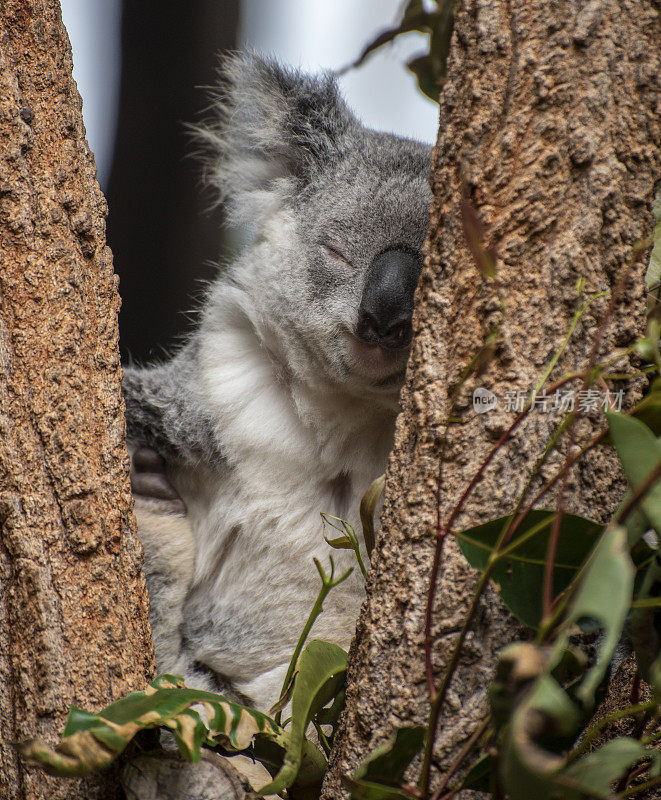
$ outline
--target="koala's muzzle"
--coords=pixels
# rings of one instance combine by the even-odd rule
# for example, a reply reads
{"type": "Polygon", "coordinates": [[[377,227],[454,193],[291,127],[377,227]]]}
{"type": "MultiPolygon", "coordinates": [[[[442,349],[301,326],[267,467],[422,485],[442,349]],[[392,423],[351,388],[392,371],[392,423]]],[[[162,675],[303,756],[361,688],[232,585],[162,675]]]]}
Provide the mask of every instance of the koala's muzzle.
{"type": "Polygon", "coordinates": [[[395,349],[405,347],[410,343],[412,334],[411,321],[413,309],[413,298],[421,268],[421,262],[418,256],[404,250],[388,250],[376,257],[368,272],[359,310],[356,332],[356,337],[369,344],[375,344],[388,349],[395,349]]]}

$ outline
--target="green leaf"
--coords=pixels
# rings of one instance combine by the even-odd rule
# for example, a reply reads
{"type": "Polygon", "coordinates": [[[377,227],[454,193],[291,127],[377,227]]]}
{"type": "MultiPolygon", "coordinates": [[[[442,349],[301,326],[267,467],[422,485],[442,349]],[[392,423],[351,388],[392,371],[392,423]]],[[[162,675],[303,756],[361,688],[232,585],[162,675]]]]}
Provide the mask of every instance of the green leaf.
{"type": "Polygon", "coordinates": [[[404,22],[421,14],[425,13],[423,0],[409,0],[406,6],[401,20],[404,22]]]}
{"type": "Polygon", "coordinates": [[[440,91],[446,76],[446,65],[454,25],[455,7],[455,0],[436,0],[436,10],[426,11],[422,0],[409,0],[399,23],[380,32],[373,40],[369,42],[355,61],[341,70],[340,74],[361,65],[372,52],[390,43],[399,36],[414,31],[429,33],[430,37],[428,52],[423,52],[406,65],[417,77],[420,89],[434,102],[438,102],[440,91]]]}
{"type": "Polygon", "coordinates": [[[651,775],[658,775],[661,764],[661,755],[658,751],[646,748],[638,741],[629,737],[622,737],[611,741],[579,760],[566,765],[564,756],[552,751],[549,746],[562,751],[562,737],[573,738],[580,716],[561,687],[546,676],[536,686],[530,696],[515,713],[501,756],[501,770],[504,788],[512,800],[581,800],[586,795],[605,799],[612,796],[611,784],[624,774],[635,763],[645,758],[652,759],[651,775]]]}
{"type": "Polygon", "coordinates": [[[532,642],[516,641],[506,646],[499,652],[495,676],[489,687],[489,698],[493,719],[498,727],[507,723],[520,704],[522,697],[539,678],[548,674],[549,648],[532,642]]]}
{"type": "Polygon", "coordinates": [[[352,800],[411,800],[411,795],[401,789],[367,781],[356,781],[346,776],[342,776],[342,781],[351,791],[351,796],[352,800]]]}
{"type": "Polygon", "coordinates": [[[438,77],[435,62],[432,55],[426,54],[413,58],[407,62],[407,67],[416,77],[420,90],[428,97],[438,103],[441,88],[438,77]]]}
{"type": "Polygon", "coordinates": [[[438,11],[430,39],[430,50],[429,54],[432,61],[437,93],[431,99],[439,101],[440,88],[444,85],[447,72],[447,59],[449,54],[454,26],[456,0],[438,0],[438,11]]]}
{"type": "Polygon", "coordinates": [[[552,648],[526,643],[511,645],[502,651],[495,684],[491,694],[494,714],[504,726],[504,743],[500,759],[501,776],[506,793],[514,800],[578,800],[585,796],[585,786],[576,774],[566,767],[565,754],[575,739],[580,724],[594,701],[594,692],[603,677],[619,639],[630,603],[635,571],[626,547],[626,530],[620,526],[606,529],[584,567],[581,579],[566,610],[566,616],[552,648]],[[576,705],[551,674],[566,660],[570,636],[578,623],[586,620],[596,621],[603,631],[595,661],[587,671],[581,682],[570,690],[583,706],[576,705]]]}
{"type": "Polygon", "coordinates": [[[640,402],[632,416],[650,428],[653,433],[656,437],[661,436],[661,378],[656,378],[653,382],[649,392],[645,398],[640,402]]]}
{"type": "Polygon", "coordinates": [[[527,800],[532,797],[538,800],[582,800],[587,797],[612,798],[611,783],[626,772],[631,765],[644,758],[651,758],[655,761],[653,774],[657,774],[659,754],[642,746],[638,741],[628,738],[613,740],[584,758],[567,766],[564,756],[553,750],[565,751],[567,739],[572,740],[581,717],[559,685],[546,676],[536,687],[532,695],[515,714],[517,718],[509,735],[502,757],[504,787],[512,800],[527,800]]]}
{"type": "Polygon", "coordinates": [[[554,655],[551,661],[551,669],[559,663],[568,645],[573,626],[585,619],[596,620],[603,631],[596,660],[577,689],[576,696],[587,707],[593,700],[595,690],[601,681],[610,662],[615,648],[619,640],[631,601],[635,571],[626,546],[626,530],[619,526],[607,529],[594,550],[568,611],[561,633],[554,646],[554,655]]]}
{"type": "Polygon", "coordinates": [[[106,767],[121,753],[139,730],[157,727],[166,727],[172,731],[183,756],[191,761],[198,761],[202,744],[212,747],[219,745],[233,753],[247,749],[258,735],[276,740],[282,730],[266,715],[235,703],[220,695],[186,688],[180,678],[166,675],[155,679],[145,691],[132,693],[95,714],[73,707],[70,712],[62,740],[53,748],[36,740],[30,740],[19,745],[22,756],[51,774],[70,777],[81,776],[106,767]],[[201,708],[204,719],[192,706],[201,708]]]}
{"type": "Polygon", "coordinates": [[[633,609],[628,624],[628,634],[635,650],[638,667],[640,674],[644,680],[652,685],[656,694],[661,696],[661,676],[660,672],[661,664],[661,634],[659,613],[652,603],[661,601],[661,564],[658,557],[651,560],[644,575],[641,585],[638,587],[637,604],[633,609]]]}
{"type": "Polygon", "coordinates": [[[353,542],[346,536],[331,539],[325,538],[326,543],[333,549],[354,549],[353,542]]]}
{"type": "Polygon", "coordinates": [[[327,736],[328,742],[332,745],[338,726],[339,720],[339,716],[345,706],[345,692],[342,688],[335,697],[331,705],[327,708],[323,708],[315,715],[314,720],[317,724],[322,725],[331,726],[332,730],[331,734],[327,736]]]}
{"type": "Polygon", "coordinates": [[[385,473],[374,480],[370,485],[361,500],[360,509],[360,514],[363,531],[363,535],[367,553],[370,558],[375,544],[375,533],[374,518],[377,503],[383,491],[385,484],[385,473]]]}
{"type": "Polygon", "coordinates": [[[397,789],[393,786],[385,786],[381,783],[371,783],[368,781],[355,781],[343,774],[342,779],[342,783],[350,789],[352,800],[411,800],[411,795],[401,789],[397,789]]]}
{"type": "MultiPolygon", "coordinates": [[[[635,508],[628,516],[624,524],[627,530],[627,544],[631,551],[632,558],[637,567],[640,566],[639,559],[646,560],[652,549],[642,538],[643,534],[650,530],[651,526],[647,517],[641,508],[635,508]]],[[[629,490],[625,495],[617,511],[624,508],[631,498],[631,493],[629,490]]]]}
{"type": "MultiPolygon", "coordinates": [[[[538,628],[542,614],[542,587],[548,542],[554,511],[534,510],[529,513],[517,531],[514,539],[506,548],[507,554],[498,560],[492,572],[492,578],[506,606],[520,621],[532,628],[538,628]]],[[[566,588],[597,542],[602,529],[601,524],[575,515],[565,514],[562,518],[554,571],[553,591],[556,596],[566,588]]],[[[457,541],[465,557],[474,568],[484,571],[495,551],[495,546],[510,517],[502,517],[456,534],[457,541]]]]}
{"type": "MultiPolygon", "coordinates": [[[[74,733],[86,731],[98,726],[98,715],[78,708],[75,706],[71,706],[63,734],[63,738],[73,735],[74,733]]],[[[133,696],[132,692],[127,698],[133,696]]]]}
{"type": "MultiPolygon", "coordinates": [[[[294,781],[287,791],[290,800],[318,800],[322,781],[327,769],[327,760],[318,748],[310,741],[306,739],[304,743],[301,762],[298,772],[294,781]]],[[[277,735],[271,738],[259,735],[255,738],[251,747],[244,751],[245,755],[259,761],[268,771],[273,778],[278,774],[282,766],[285,752],[288,745],[289,733],[281,728],[277,735]]]]}
{"type": "Polygon", "coordinates": [[[320,513],[324,527],[324,539],[328,545],[335,549],[350,549],[354,551],[355,556],[364,578],[366,578],[367,574],[361,554],[358,538],[352,525],[342,518],[326,513],[320,513]],[[331,540],[327,537],[325,528],[326,524],[344,534],[331,540]]]}
{"type": "Polygon", "coordinates": [[[377,747],[355,772],[353,778],[358,781],[363,780],[395,786],[401,784],[406,770],[411,762],[421,750],[424,742],[425,728],[418,726],[404,726],[396,729],[387,742],[377,747]]]}
{"type": "MultiPolygon", "coordinates": [[[[651,473],[661,463],[661,444],[650,429],[637,419],[613,412],[607,412],[606,416],[609,424],[611,438],[620,459],[627,479],[634,490],[645,482],[651,473]]],[[[661,481],[657,481],[641,500],[641,506],[645,514],[656,531],[661,534],[661,481]]]]}
{"type": "Polygon", "coordinates": [[[286,750],[282,767],[272,782],[260,789],[260,794],[276,794],[292,786],[300,767],[304,752],[305,732],[312,717],[333,699],[344,686],[346,670],[346,652],[334,644],[313,639],[307,646],[299,659],[291,703],[292,722],[286,737],[286,750]]]}
{"type": "Polygon", "coordinates": [[[603,745],[593,752],[571,764],[563,770],[562,774],[570,778],[591,794],[599,797],[608,798],[612,796],[611,787],[614,781],[623,776],[631,766],[644,758],[652,758],[652,764],[651,775],[658,775],[661,767],[661,754],[656,750],[646,748],[637,740],[631,737],[622,737],[610,741],[603,745]]]}
{"type": "Polygon", "coordinates": [[[424,742],[425,728],[417,726],[405,726],[396,729],[387,742],[377,747],[359,767],[352,777],[342,778],[352,792],[352,797],[356,800],[400,800],[411,797],[400,788],[407,768],[421,750],[424,742]]]}
{"type": "Polygon", "coordinates": [[[526,698],[515,708],[500,756],[500,766],[501,778],[506,794],[513,800],[579,800],[580,794],[572,790],[569,780],[558,781],[559,772],[564,765],[564,758],[554,751],[571,741],[579,725],[580,714],[577,708],[553,678],[544,674],[536,682],[526,698]]]}
{"type": "Polygon", "coordinates": [[[494,761],[491,755],[485,754],[480,757],[473,765],[463,780],[461,788],[471,789],[488,792],[491,787],[491,776],[494,765],[494,761]]]}

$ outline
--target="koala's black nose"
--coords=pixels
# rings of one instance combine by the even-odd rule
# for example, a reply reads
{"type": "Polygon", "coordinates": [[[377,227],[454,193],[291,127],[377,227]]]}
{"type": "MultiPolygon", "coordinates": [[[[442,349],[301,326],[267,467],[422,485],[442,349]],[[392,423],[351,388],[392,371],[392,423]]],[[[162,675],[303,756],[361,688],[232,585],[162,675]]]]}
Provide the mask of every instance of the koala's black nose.
{"type": "Polygon", "coordinates": [[[356,329],[356,336],[365,342],[391,349],[403,347],[410,343],[412,331],[411,322],[413,307],[413,297],[421,269],[421,262],[418,256],[402,250],[390,250],[378,255],[369,269],[361,301],[356,329]]]}

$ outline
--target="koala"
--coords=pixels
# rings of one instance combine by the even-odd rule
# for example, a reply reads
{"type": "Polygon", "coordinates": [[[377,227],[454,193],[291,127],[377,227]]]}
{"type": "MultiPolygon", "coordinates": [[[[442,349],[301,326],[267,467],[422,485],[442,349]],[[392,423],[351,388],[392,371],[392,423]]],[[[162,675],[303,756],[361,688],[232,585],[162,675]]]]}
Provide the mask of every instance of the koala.
{"type": "MultiPolygon", "coordinates": [[[[197,329],[169,360],[149,367],[126,367],[123,383],[138,530],[142,541],[158,670],[182,675],[191,686],[222,692],[266,711],[277,699],[292,653],[320,586],[312,558],[327,566],[332,553],[338,574],[355,564],[351,551],[331,551],[323,538],[320,511],[346,519],[360,532],[359,503],[368,485],[386,469],[410,344],[413,298],[422,263],[421,250],[428,228],[430,149],[427,145],[364,127],[345,104],[331,75],[311,77],[253,54],[239,54],[223,61],[220,89],[213,103],[213,119],[196,132],[206,154],[206,177],[229,209],[231,223],[244,227],[247,239],[241,253],[221,270],[205,296],[197,329]]],[[[348,648],[364,593],[362,576],[358,570],[330,593],[312,635],[348,648]]]]}

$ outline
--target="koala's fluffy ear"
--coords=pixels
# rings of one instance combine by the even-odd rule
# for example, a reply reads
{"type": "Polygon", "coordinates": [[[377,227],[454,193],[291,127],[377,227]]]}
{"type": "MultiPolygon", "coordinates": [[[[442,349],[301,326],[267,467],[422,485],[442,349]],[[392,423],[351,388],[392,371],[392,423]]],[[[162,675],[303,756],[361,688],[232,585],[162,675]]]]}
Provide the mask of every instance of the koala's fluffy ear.
{"type": "Polygon", "coordinates": [[[347,133],[360,125],[340,97],[335,79],[329,74],[313,77],[251,53],[241,53],[223,59],[220,72],[221,85],[211,108],[216,118],[196,129],[196,137],[205,152],[208,180],[218,192],[220,201],[229,200],[235,217],[253,219],[275,203],[280,203],[323,169],[328,169],[343,147],[347,133]]]}

